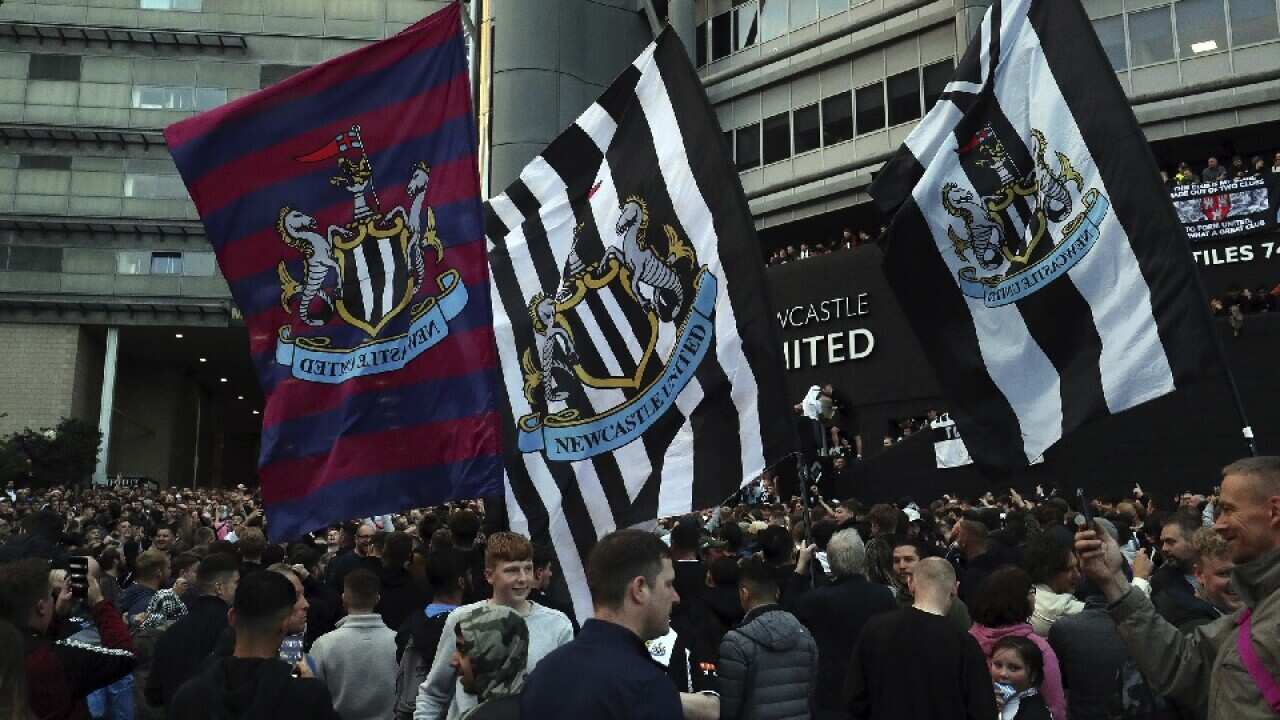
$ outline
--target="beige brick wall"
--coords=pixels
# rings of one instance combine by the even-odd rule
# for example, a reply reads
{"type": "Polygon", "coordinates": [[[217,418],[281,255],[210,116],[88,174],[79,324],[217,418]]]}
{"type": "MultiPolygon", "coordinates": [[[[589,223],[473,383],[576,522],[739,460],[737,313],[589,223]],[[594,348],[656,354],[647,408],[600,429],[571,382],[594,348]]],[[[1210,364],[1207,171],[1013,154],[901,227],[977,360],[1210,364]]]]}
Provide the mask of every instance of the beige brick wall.
{"type": "Polygon", "coordinates": [[[0,416],[0,434],[8,434],[28,427],[37,428],[55,425],[60,418],[71,416],[81,329],[75,325],[55,325],[0,323],[0,416]]]}

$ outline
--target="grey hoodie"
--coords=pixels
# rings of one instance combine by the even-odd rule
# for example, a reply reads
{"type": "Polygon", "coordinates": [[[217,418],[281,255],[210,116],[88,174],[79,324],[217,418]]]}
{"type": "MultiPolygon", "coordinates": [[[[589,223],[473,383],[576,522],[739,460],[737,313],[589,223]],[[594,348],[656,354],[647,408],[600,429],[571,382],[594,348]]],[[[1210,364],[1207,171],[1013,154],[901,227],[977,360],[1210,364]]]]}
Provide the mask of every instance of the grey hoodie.
{"type": "Polygon", "coordinates": [[[721,643],[718,670],[721,687],[721,719],[777,720],[806,719],[810,717],[818,667],[818,647],[809,631],[790,613],[775,605],[764,605],[751,610],[739,626],[728,632],[721,643]]]}

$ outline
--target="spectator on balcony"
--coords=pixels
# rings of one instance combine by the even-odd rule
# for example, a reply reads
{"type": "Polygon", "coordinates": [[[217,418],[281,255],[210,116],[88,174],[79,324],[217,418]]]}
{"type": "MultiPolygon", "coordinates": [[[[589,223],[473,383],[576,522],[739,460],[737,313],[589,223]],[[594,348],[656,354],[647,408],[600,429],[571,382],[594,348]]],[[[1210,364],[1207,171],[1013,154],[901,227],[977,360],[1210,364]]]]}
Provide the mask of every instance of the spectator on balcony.
{"type": "Polygon", "coordinates": [[[1264,177],[1267,170],[1264,159],[1260,156],[1257,155],[1252,158],[1250,163],[1251,171],[1251,176],[1260,177],[1264,177]]]}
{"type": "Polygon", "coordinates": [[[1228,174],[1226,169],[1219,164],[1216,157],[1210,156],[1207,160],[1207,166],[1201,175],[1201,180],[1206,183],[1218,181],[1227,178],[1228,174]]]}
{"type": "Polygon", "coordinates": [[[1273,174],[1280,174],[1280,152],[1277,152],[1274,157],[1272,166],[1270,172],[1273,174]]]}
{"type": "Polygon", "coordinates": [[[1238,179],[1248,177],[1250,173],[1244,162],[1243,158],[1239,154],[1232,157],[1230,174],[1233,179],[1238,179]]]}
{"type": "Polygon", "coordinates": [[[1198,178],[1185,161],[1179,162],[1179,164],[1173,180],[1175,185],[1179,185],[1192,184],[1198,182],[1198,178]]]}

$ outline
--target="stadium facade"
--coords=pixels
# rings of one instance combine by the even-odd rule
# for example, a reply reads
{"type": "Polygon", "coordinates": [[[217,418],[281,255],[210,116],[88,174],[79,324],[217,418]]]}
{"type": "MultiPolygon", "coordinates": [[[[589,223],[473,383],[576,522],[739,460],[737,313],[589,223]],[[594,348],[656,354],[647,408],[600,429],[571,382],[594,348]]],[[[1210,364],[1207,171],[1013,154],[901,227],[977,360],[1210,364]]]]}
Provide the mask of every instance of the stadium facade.
{"type": "MultiPolygon", "coordinates": [[[[314,64],[399,31],[446,4],[421,0],[6,0],[0,7],[0,435],[74,416],[98,424],[110,438],[99,477],[123,475],[179,485],[243,482],[253,473],[261,409],[242,324],[160,134],[166,124],[235,99],[314,64]]],[[[576,117],[667,22],[681,35],[702,75],[766,245],[785,244],[876,223],[866,191],[874,172],[935,101],[986,6],[979,0],[471,0],[477,36],[474,65],[485,190],[504,188],[527,162],[576,117]]],[[[1280,4],[1275,0],[1085,0],[1085,5],[1158,157],[1167,162],[1227,150],[1248,155],[1280,146],[1280,4]]]]}

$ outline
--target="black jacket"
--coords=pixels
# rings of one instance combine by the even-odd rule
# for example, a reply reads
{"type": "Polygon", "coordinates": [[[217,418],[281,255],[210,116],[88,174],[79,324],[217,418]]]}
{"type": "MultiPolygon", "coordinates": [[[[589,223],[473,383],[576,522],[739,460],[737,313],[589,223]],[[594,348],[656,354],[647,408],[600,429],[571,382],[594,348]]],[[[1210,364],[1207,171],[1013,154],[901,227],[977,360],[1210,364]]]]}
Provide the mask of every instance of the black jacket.
{"type": "Polygon", "coordinates": [[[1184,633],[1192,631],[1195,627],[1214,621],[1222,615],[1212,604],[1196,596],[1194,588],[1178,568],[1166,564],[1152,578],[1152,603],[1161,616],[1184,633]]]}
{"type": "Polygon", "coordinates": [[[246,659],[231,657],[221,659],[183,685],[169,705],[167,717],[173,720],[280,720],[284,718],[306,718],[320,720],[341,720],[333,708],[331,696],[324,683],[319,680],[292,678],[290,666],[277,659],[246,659]]]}
{"type": "Polygon", "coordinates": [[[490,700],[477,707],[467,720],[520,720],[521,716],[520,709],[520,695],[514,695],[490,700]]]}
{"type": "Polygon", "coordinates": [[[219,597],[208,595],[196,598],[186,615],[175,622],[157,640],[145,692],[147,700],[152,705],[168,705],[180,687],[198,672],[228,626],[227,617],[229,606],[219,597]]]}
{"type": "Polygon", "coordinates": [[[878,616],[867,623],[849,666],[845,693],[849,716],[858,720],[990,720],[997,717],[994,693],[984,654],[973,635],[958,630],[949,619],[912,608],[902,608],[894,612],[878,616]]]}
{"type": "Polygon", "coordinates": [[[412,615],[420,612],[431,600],[431,593],[417,582],[404,568],[387,567],[382,570],[380,600],[373,611],[382,616],[384,624],[391,629],[400,629],[412,615]]]}
{"type": "Polygon", "coordinates": [[[683,716],[679,696],[664,668],[652,659],[643,642],[630,630],[609,622],[591,619],[584,623],[580,634],[573,641],[554,650],[539,662],[527,679],[521,702],[522,717],[540,720],[554,718],[579,718],[595,720],[680,720],[683,716]]]}
{"type": "Polygon", "coordinates": [[[831,584],[788,597],[786,605],[809,630],[816,640],[819,652],[819,667],[816,692],[817,717],[845,717],[842,700],[842,690],[850,659],[863,627],[873,616],[896,609],[897,605],[891,592],[884,586],[872,584],[859,574],[837,579],[831,584]]]}

